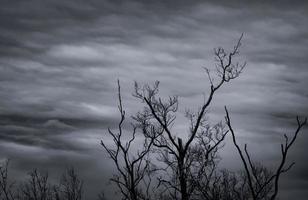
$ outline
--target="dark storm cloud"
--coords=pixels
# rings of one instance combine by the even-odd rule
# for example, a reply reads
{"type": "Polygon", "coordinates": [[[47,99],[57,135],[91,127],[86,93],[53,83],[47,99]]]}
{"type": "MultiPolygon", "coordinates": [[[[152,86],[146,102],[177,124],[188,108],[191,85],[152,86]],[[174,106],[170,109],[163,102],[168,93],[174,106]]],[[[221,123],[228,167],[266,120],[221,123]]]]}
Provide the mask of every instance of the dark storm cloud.
{"type": "MultiPolygon", "coordinates": [[[[114,127],[119,120],[116,105],[116,78],[121,79],[125,110],[131,115],[141,107],[130,96],[133,79],[145,83],[160,79],[162,95],[180,95],[181,113],[187,108],[196,109],[206,94],[207,81],[201,67],[212,67],[214,63],[212,49],[218,46],[232,48],[239,35],[244,32],[241,61],[247,60],[248,65],[241,77],[222,89],[215,98],[210,117],[213,121],[223,119],[223,105],[228,105],[241,142],[251,142],[250,148],[257,158],[263,159],[271,164],[279,159],[279,146],[284,132],[291,134],[295,127],[295,115],[305,116],[308,112],[308,80],[307,65],[308,39],[307,14],[308,4],[303,1],[250,1],[246,4],[242,1],[181,1],[177,0],[155,1],[108,1],[96,0],[80,1],[42,0],[14,1],[5,0],[1,2],[0,15],[0,158],[13,157],[16,171],[21,170],[21,166],[49,168],[57,172],[71,163],[77,166],[92,185],[99,180],[97,173],[103,172],[102,177],[106,178],[112,167],[110,163],[104,162],[106,158],[99,148],[99,140],[106,127],[114,127]],[[266,155],[257,147],[261,144],[268,151],[266,155]],[[57,160],[65,160],[58,167],[57,160]]],[[[304,148],[308,139],[307,134],[302,134],[292,156],[298,161],[298,167],[287,176],[297,185],[307,185],[307,177],[301,175],[308,164],[304,148]]],[[[180,132],[187,131],[182,125],[183,120],[179,117],[180,122],[174,128],[180,132]]],[[[304,193],[300,191],[297,199],[304,193]]]]}
{"type": "Polygon", "coordinates": [[[29,117],[15,116],[10,116],[1,116],[1,120],[3,124],[0,128],[0,137],[2,142],[16,143],[22,145],[35,146],[39,146],[43,148],[50,149],[56,149],[74,151],[81,151],[87,149],[74,143],[76,141],[63,140],[60,136],[64,133],[69,133],[75,130],[76,128],[59,120],[53,119],[47,120],[44,123],[42,119],[38,120],[38,117],[35,121],[29,117]]]}

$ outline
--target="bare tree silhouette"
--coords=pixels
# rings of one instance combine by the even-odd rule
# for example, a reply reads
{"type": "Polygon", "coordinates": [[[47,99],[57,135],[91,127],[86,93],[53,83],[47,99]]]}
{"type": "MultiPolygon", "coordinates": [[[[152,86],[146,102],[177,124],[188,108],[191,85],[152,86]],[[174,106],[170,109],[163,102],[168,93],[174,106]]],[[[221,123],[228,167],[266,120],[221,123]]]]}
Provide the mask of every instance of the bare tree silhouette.
{"type": "Polygon", "coordinates": [[[212,128],[209,125],[206,120],[206,112],[210,105],[215,94],[222,85],[238,77],[244,68],[245,64],[234,63],[233,58],[239,54],[239,49],[241,45],[242,35],[231,52],[227,53],[224,49],[220,47],[214,50],[215,58],[217,62],[216,67],[216,71],[219,81],[214,81],[209,69],[205,68],[210,84],[210,90],[207,98],[196,113],[188,111],[186,114],[190,122],[190,133],[186,141],[172,133],[171,127],[176,119],[176,114],[178,106],[178,99],[176,96],[170,97],[167,101],[163,101],[161,97],[157,97],[158,91],[158,82],[155,83],[153,87],[147,85],[140,87],[135,82],[135,96],[141,100],[146,106],[143,113],[148,119],[152,127],[159,127],[158,130],[161,130],[162,134],[156,135],[145,135],[153,140],[153,146],[156,147],[156,151],[160,154],[161,160],[166,166],[165,171],[173,176],[169,179],[161,178],[159,180],[171,196],[176,199],[188,200],[192,197],[198,184],[195,180],[199,180],[200,176],[207,172],[211,174],[211,166],[215,165],[215,159],[218,148],[224,139],[228,131],[225,131],[221,123],[219,123],[212,128]],[[202,161],[200,164],[200,157],[202,161]]]}
{"type": "Polygon", "coordinates": [[[74,168],[72,166],[70,169],[69,167],[63,175],[60,181],[59,193],[60,191],[63,200],[80,200],[82,199],[83,191],[83,182],[78,176],[74,168]]]}
{"type": "Polygon", "coordinates": [[[244,145],[244,152],[238,144],[236,140],[235,134],[231,124],[231,121],[229,113],[226,107],[225,108],[226,115],[225,119],[231,133],[234,146],[235,146],[243,164],[244,168],[245,178],[247,179],[247,183],[249,190],[249,198],[256,200],[266,199],[271,200],[276,200],[279,189],[279,184],[280,176],[284,173],[290,170],[295,163],[293,162],[289,165],[285,167],[288,153],[291,147],[294,143],[297,138],[298,134],[303,127],[307,124],[307,118],[301,121],[299,117],[296,118],[297,123],[297,127],[292,137],[288,136],[285,133],[284,136],[285,142],[281,144],[281,159],[279,164],[276,170],[272,173],[268,173],[269,169],[265,168],[264,166],[256,165],[251,159],[251,157],[247,149],[247,144],[244,145]]]}
{"type": "Polygon", "coordinates": [[[118,133],[108,128],[108,133],[112,138],[114,146],[108,147],[102,139],[101,144],[108,154],[113,161],[119,173],[114,175],[110,180],[115,183],[123,196],[123,199],[137,200],[138,199],[149,199],[150,195],[149,188],[152,180],[150,175],[154,170],[151,165],[148,155],[150,151],[152,145],[156,136],[152,138],[148,137],[144,137],[143,143],[141,149],[134,151],[132,148],[133,143],[136,143],[136,134],[141,133],[140,135],[143,136],[147,135],[149,130],[152,133],[156,134],[156,128],[148,125],[148,119],[144,116],[138,114],[134,118],[136,121],[136,123],[132,124],[132,132],[129,139],[124,139],[124,134],[123,125],[125,118],[125,111],[123,108],[122,102],[120,84],[118,80],[118,96],[119,104],[118,108],[120,113],[121,118],[118,127],[118,133]],[[144,186],[139,186],[142,184],[144,186]]]}
{"type": "Polygon", "coordinates": [[[0,167],[0,199],[3,200],[15,200],[16,198],[14,191],[15,187],[15,182],[10,182],[9,177],[8,167],[9,165],[9,160],[5,160],[3,164],[0,167]]]}
{"type": "Polygon", "coordinates": [[[53,189],[52,185],[48,182],[48,173],[46,172],[39,172],[36,168],[29,173],[30,178],[23,184],[20,187],[20,193],[19,197],[20,199],[29,200],[52,200],[53,198],[53,189]]]}
{"type": "Polygon", "coordinates": [[[205,114],[211,103],[216,92],[224,84],[238,77],[244,68],[245,64],[234,63],[233,58],[239,54],[239,49],[241,45],[242,35],[231,52],[228,53],[221,47],[214,50],[215,58],[217,62],[216,71],[219,81],[214,81],[209,69],[205,68],[210,84],[210,89],[208,97],[197,112],[187,111],[186,116],[190,122],[190,133],[186,141],[172,133],[171,127],[176,119],[176,114],[178,107],[178,100],[177,96],[169,97],[166,101],[159,97],[158,98],[159,84],[158,80],[153,86],[145,85],[141,88],[135,81],[135,91],[133,95],[143,103],[146,107],[132,118],[135,120],[132,138],[125,143],[122,140],[123,135],[122,124],[125,118],[125,111],[123,110],[119,82],[118,85],[119,110],[121,114],[121,119],[118,127],[119,132],[115,133],[109,129],[107,130],[113,139],[114,145],[114,149],[108,148],[102,140],[101,143],[117,167],[119,174],[110,180],[115,182],[126,199],[139,199],[137,188],[138,183],[144,178],[145,173],[149,167],[149,161],[146,159],[151,150],[159,156],[159,160],[166,166],[158,168],[161,172],[164,171],[164,175],[158,178],[158,186],[164,188],[163,191],[168,193],[169,197],[176,199],[188,200],[198,193],[196,188],[202,188],[201,183],[195,180],[206,180],[205,176],[210,175],[216,169],[215,165],[218,151],[228,131],[224,130],[224,125],[220,122],[211,127],[206,120],[205,114]],[[135,140],[136,128],[140,128],[144,138],[144,147],[142,151],[133,157],[130,151],[131,143],[135,140]],[[144,164],[143,170],[140,171],[140,166],[144,164]],[[136,178],[135,173],[142,174],[136,178]],[[120,162],[121,158],[124,162],[120,162]]]}
{"type": "Polygon", "coordinates": [[[130,139],[124,140],[123,123],[125,119],[125,113],[123,109],[119,81],[118,86],[119,111],[121,115],[121,119],[118,125],[118,133],[108,130],[109,135],[113,138],[113,147],[109,147],[101,140],[102,145],[116,165],[118,172],[111,180],[116,183],[122,194],[124,199],[134,200],[155,198],[164,199],[174,199],[189,200],[193,199],[216,200],[276,200],[278,192],[280,175],[290,170],[294,163],[285,167],[288,151],[295,141],[302,127],[307,123],[307,119],[302,121],[297,117],[297,129],[292,137],[285,135],[285,143],[281,145],[282,158],[277,169],[273,170],[257,162],[253,162],[245,145],[243,151],[237,143],[235,134],[232,128],[229,113],[225,106],[225,120],[212,125],[207,119],[207,112],[217,91],[225,84],[238,77],[247,63],[234,62],[234,58],[238,55],[243,35],[242,34],[233,49],[229,53],[222,47],[213,50],[216,62],[215,70],[216,78],[208,68],[204,68],[211,86],[208,95],[196,113],[187,109],[186,116],[189,121],[189,136],[185,139],[173,132],[172,127],[175,123],[178,106],[178,96],[171,96],[166,99],[159,97],[159,83],[157,80],[152,86],[147,85],[140,86],[136,81],[133,96],[140,100],[145,108],[132,117],[134,121],[132,125],[133,129],[130,139]],[[227,169],[221,171],[217,166],[220,160],[219,151],[224,145],[225,136],[231,131],[232,140],[245,168],[238,172],[233,172],[227,169]],[[135,154],[130,145],[136,140],[137,129],[144,141],[142,150],[135,154]],[[146,192],[141,192],[139,185],[141,181],[146,182],[146,192]],[[155,177],[156,187],[150,184],[153,178],[143,181],[148,177],[155,177]],[[156,157],[155,165],[151,165],[150,157],[156,157]],[[150,185],[156,192],[149,194],[150,185]],[[153,171],[159,171],[154,176],[153,171]]]}
{"type": "Polygon", "coordinates": [[[3,163],[0,167],[0,200],[82,200],[83,188],[83,181],[81,180],[73,167],[67,169],[60,179],[59,183],[51,183],[49,180],[48,172],[42,172],[36,169],[34,169],[28,173],[29,178],[20,184],[18,186],[15,181],[10,181],[8,174],[9,161],[8,160],[3,163]]]}

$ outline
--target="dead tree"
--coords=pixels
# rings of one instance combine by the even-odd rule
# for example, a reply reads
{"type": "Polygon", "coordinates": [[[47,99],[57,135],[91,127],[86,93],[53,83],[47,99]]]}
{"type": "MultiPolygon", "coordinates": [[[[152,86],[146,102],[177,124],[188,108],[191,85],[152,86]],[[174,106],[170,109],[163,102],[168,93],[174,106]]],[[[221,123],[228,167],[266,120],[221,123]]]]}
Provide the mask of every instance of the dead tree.
{"type": "Polygon", "coordinates": [[[270,173],[264,173],[271,171],[263,166],[257,165],[253,162],[249,153],[247,149],[247,144],[244,145],[244,150],[240,147],[236,140],[235,134],[231,124],[230,116],[226,107],[225,108],[226,115],[225,119],[231,133],[233,143],[236,148],[241,160],[244,167],[244,176],[247,180],[246,184],[247,184],[249,191],[249,198],[255,200],[276,200],[279,189],[279,181],[282,174],[290,170],[295,163],[294,162],[286,166],[286,162],[288,153],[297,138],[298,134],[303,127],[307,124],[307,118],[301,121],[299,117],[296,118],[297,123],[297,127],[294,133],[291,137],[284,134],[285,142],[280,144],[281,152],[281,159],[277,169],[270,173]]]}
{"type": "Polygon", "coordinates": [[[14,189],[15,184],[14,182],[10,182],[9,178],[8,173],[9,160],[6,160],[0,167],[0,199],[3,200],[15,200],[16,198],[15,194],[14,193],[15,187],[14,189]]]}
{"type": "Polygon", "coordinates": [[[141,132],[140,136],[149,135],[153,136],[158,133],[156,127],[150,125],[147,118],[144,114],[140,113],[133,117],[136,123],[132,123],[132,132],[128,134],[128,133],[124,131],[123,124],[125,120],[125,111],[123,108],[119,80],[118,82],[118,97],[119,103],[118,107],[121,118],[119,123],[117,133],[109,128],[108,133],[111,137],[114,145],[110,147],[106,144],[105,140],[101,140],[101,144],[115,164],[118,173],[113,176],[110,180],[116,184],[122,195],[123,199],[131,200],[148,199],[150,198],[150,192],[151,176],[149,176],[154,170],[151,164],[148,156],[150,152],[153,142],[156,136],[152,138],[148,137],[144,137],[141,149],[135,151],[132,147],[135,142],[136,145],[136,135],[141,132]],[[128,140],[124,138],[128,136],[128,140]]]}
{"type": "Polygon", "coordinates": [[[70,169],[69,167],[63,175],[60,181],[60,185],[59,190],[62,198],[60,199],[67,200],[80,200],[82,199],[83,189],[83,182],[78,176],[74,168],[72,166],[70,169]]]}
{"type": "MultiPolygon", "coordinates": [[[[161,98],[157,96],[159,82],[156,82],[153,87],[146,85],[140,88],[136,82],[135,85],[135,92],[134,96],[141,100],[146,106],[143,112],[148,120],[150,126],[157,127],[160,132],[159,134],[145,135],[153,141],[153,145],[162,158],[160,160],[166,165],[165,169],[166,173],[174,175],[169,180],[162,177],[159,180],[161,185],[165,186],[165,190],[169,192],[170,196],[176,199],[188,200],[194,192],[196,185],[191,179],[195,177],[190,175],[192,167],[196,160],[192,158],[193,152],[198,140],[198,135],[202,138],[211,138],[204,129],[206,126],[206,113],[212,101],[214,96],[218,90],[223,85],[233,79],[237,78],[244,68],[245,64],[234,63],[234,57],[239,54],[239,49],[241,45],[242,35],[231,52],[227,53],[223,48],[217,48],[214,52],[217,63],[216,68],[217,76],[219,80],[215,82],[210,72],[206,67],[206,72],[208,76],[210,84],[210,89],[208,97],[201,106],[197,113],[189,113],[190,127],[190,132],[188,137],[186,140],[177,136],[172,132],[171,128],[176,118],[176,114],[178,106],[178,99],[176,96],[170,97],[165,101],[161,98]]],[[[210,140],[206,146],[205,155],[210,161],[209,155],[216,150],[223,140],[227,132],[221,131],[215,141],[210,140]]]]}
{"type": "Polygon", "coordinates": [[[30,177],[27,182],[20,186],[20,194],[19,198],[23,200],[53,200],[53,189],[52,185],[48,182],[48,173],[39,172],[36,168],[29,173],[30,177]]]}

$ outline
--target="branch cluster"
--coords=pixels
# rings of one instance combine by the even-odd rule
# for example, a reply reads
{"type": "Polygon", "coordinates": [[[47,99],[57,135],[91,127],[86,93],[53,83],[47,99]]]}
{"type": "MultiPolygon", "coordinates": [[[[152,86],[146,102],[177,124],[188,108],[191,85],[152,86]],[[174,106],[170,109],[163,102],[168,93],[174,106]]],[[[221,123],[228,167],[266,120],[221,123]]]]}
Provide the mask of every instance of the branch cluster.
{"type": "Polygon", "coordinates": [[[152,85],[147,85],[140,86],[136,81],[133,96],[143,104],[144,108],[133,116],[131,139],[123,140],[124,131],[122,125],[125,119],[125,113],[122,103],[119,80],[118,85],[119,111],[121,118],[116,132],[108,128],[108,133],[113,140],[113,146],[107,146],[102,139],[101,144],[115,164],[119,172],[110,180],[116,183],[124,199],[132,200],[147,199],[172,199],[191,200],[195,199],[214,200],[246,200],[250,199],[257,200],[273,200],[277,198],[280,174],[287,172],[293,165],[285,166],[288,151],[295,141],[299,132],[306,123],[297,118],[298,127],[291,139],[285,135],[285,143],[281,145],[281,161],[276,171],[271,170],[257,162],[253,162],[245,145],[244,150],[238,145],[227,108],[225,108],[226,116],[224,121],[220,121],[213,124],[209,122],[207,113],[217,91],[225,84],[238,77],[247,63],[234,62],[234,58],[239,55],[239,51],[243,35],[242,34],[236,44],[230,52],[221,47],[213,50],[216,63],[214,72],[216,79],[213,78],[213,74],[207,67],[205,70],[209,80],[210,86],[207,97],[196,112],[187,110],[185,115],[189,122],[189,132],[181,135],[175,133],[172,128],[175,122],[178,109],[178,96],[159,97],[159,82],[157,81],[152,85]],[[220,160],[219,151],[224,145],[224,140],[230,131],[235,146],[245,169],[239,172],[232,172],[228,170],[220,170],[218,164],[220,160]],[[143,138],[143,144],[137,153],[131,148],[136,139],[138,133],[138,138],[143,138]],[[149,157],[156,158],[153,162],[149,157]]]}

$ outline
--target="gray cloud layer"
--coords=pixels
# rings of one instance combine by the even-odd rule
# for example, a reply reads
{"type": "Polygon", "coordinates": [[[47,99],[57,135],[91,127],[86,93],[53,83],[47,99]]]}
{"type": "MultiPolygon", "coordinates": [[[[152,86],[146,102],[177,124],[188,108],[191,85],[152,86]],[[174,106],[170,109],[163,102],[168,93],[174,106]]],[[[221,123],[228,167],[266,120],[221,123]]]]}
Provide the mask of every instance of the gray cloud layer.
{"type": "MultiPolygon", "coordinates": [[[[121,80],[126,109],[132,114],[141,107],[130,96],[133,80],[143,82],[161,81],[161,94],[179,95],[181,103],[181,112],[186,108],[197,108],[207,90],[207,81],[202,67],[212,67],[214,63],[212,52],[213,48],[220,46],[231,48],[241,33],[244,32],[241,61],[246,60],[248,65],[241,77],[220,91],[211,110],[211,118],[216,121],[223,118],[223,105],[228,105],[232,114],[235,127],[242,142],[249,142],[253,156],[271,164],[279,159],[279,143],[284,132],[292,133],[295,127],[295,115],[307,116],[308,84],[307,62],[308,42],[307,11],[308,4],[303,1],[250,1],[248,5],[241,1],[146,1],[105,1],[97,0],[79,1],[42,0],[16,1],[2,0],[0,11],[0,158],[12,157],[15,174],[38,166],[45,167],[57,173],[65,166],[76,165],[88,182],[94,193],[98,187],[93,185],[101,184],[102,189],[113,164],[106,162],[107,158],[99,146],[99,140],[108,126],[112,127],[117,123],[116,96],[116,78],[121,80]]],[[[299,200],[304,199],[308,182],[305,147],[308,140],[307,134],[302,134],[290,157],[298,163],[283,182],[282,199],[288,199],[292,193],[299,200]]],[[[224,155],[226,159],[225,166],[232,166],[235,158],[226,152],[232,151],[232,146],[227,146],[224,155]]],[[[183,132],[182,122],[180,117],[180,121],[175,128],[183,132]]]]}

